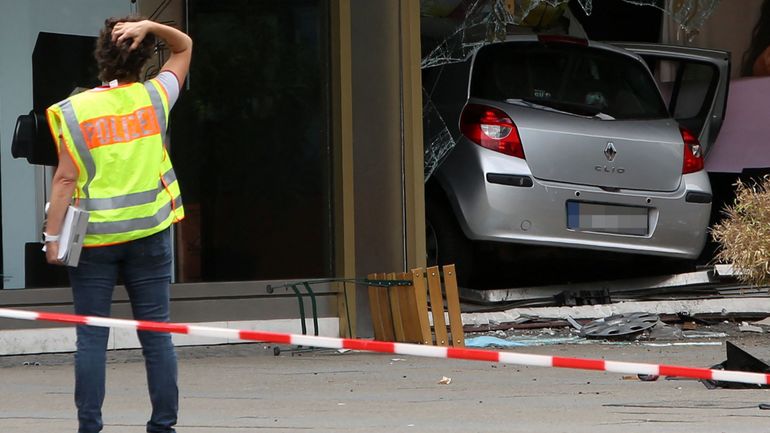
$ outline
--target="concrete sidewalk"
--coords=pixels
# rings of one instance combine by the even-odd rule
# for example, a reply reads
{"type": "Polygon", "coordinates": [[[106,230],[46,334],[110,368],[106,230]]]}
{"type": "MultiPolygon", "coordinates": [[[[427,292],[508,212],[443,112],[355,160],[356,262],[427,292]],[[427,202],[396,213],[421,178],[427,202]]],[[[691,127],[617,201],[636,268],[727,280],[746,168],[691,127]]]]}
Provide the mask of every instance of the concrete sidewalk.
{"type": "MultiPolygon", "coordinates": [[[[663,380],[643,382],[622,375],[591,371],[544,368],[364,353],[321,351],[274,356],[271,348],[256,344],[180,348],[180,433],[258,432],[267,430],[278,432],[521,432],[707,432],[767,432],[770,427],[770,411],[758,410],[758,403],[770,403],[768,390],[709,390],[694,380],[663,380]],[[450,384],[438,384],[444,375],[452,380],[450,384]]],[[[0,432],[74,433],[77,427],[72,396],[73,379],[71,354],[0,357],[0,432]]],[[[105,408],[105,433],[143,433],[149,406],[140,353],[134,350],[111,352],[108,368],[108,392],[105,408]]],[[[521,348],[518,352],[708,367],[725,360],[725,345],[652,347],[634,344],[622,345],[583,344],[521,348]]],[[[765,335],[753,335],[730,340],[762,359],[770,359],[770,346],[765,335]]]]}

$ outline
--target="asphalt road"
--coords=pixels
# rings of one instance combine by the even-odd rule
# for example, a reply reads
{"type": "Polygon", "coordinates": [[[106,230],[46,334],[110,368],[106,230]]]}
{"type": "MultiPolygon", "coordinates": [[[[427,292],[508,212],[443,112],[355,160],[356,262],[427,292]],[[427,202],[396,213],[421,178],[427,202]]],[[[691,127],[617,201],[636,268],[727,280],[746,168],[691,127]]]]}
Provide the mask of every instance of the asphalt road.
{"type": "MultiPolygon", "coordinates": [[[[743,390],[709,389],[695,380],[665,380],[644,383],[631,376],[592,371],[558,369],[351,352],[341,354],[333,351],[293,352],[285,349],[276,357],[271,349],[258,344],[180,348],[180,433],[261,432],[500,432],[703,432],[770,432],[770,410],[759,410],[759,403],[770,403],[770,391],[757,389],[743,390]],[[447,384],[438,383],[445,377],[452,380],[447,384]]],[[[77,430],[72,394],[72,355],[0,356],[0,433],[28,432],[71,433],[77,430]]],[[[110,353],[104,433],[143,432],[149,408],[141,357],[137,351],[121,351],[110,353]]],[[[708,367],[725,360],[725,344],[717,346],[674,346],[654,347],[637,344],[609,345],[595,343],[521,348],[518,352],[708,367]]],[[[761,359],[770,359],[770,340],[764,333],[729,339],[761,359]]]]}

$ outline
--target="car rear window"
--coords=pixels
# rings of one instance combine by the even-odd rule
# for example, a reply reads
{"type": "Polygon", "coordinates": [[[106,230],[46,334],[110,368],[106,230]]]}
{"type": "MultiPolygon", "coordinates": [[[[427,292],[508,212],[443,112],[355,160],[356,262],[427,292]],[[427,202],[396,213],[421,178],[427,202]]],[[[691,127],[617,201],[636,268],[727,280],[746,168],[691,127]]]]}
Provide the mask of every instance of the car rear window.
{"type": "Polygon", "coordinates": [[[474,62],[470,96],[545,109],[553,109],[579,115],[594,115],[607,119],[653,119],[670,117],[666,107],[651,75],[641,62],[629,56],[603,49],[564,43],[544,43],[532,41],[491,44],[480,49],[474,62]]]}

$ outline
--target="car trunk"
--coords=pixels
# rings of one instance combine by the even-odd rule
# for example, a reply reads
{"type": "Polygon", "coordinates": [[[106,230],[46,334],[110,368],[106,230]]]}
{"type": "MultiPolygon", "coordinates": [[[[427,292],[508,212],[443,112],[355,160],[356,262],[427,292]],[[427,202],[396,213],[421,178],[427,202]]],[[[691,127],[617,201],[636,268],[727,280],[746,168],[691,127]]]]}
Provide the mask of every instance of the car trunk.
{"type": "Polygon", "coordinates": [[[677,125],[669,119],[643,120],[609,120],[551,112],[536,109],[508,106],[506,110],[518,127],[526,159],[534,177],[544,180],[603,187],[655,191],[672,191],[677,189],[681,182],[683,158],[683,141],[677,125]]]}

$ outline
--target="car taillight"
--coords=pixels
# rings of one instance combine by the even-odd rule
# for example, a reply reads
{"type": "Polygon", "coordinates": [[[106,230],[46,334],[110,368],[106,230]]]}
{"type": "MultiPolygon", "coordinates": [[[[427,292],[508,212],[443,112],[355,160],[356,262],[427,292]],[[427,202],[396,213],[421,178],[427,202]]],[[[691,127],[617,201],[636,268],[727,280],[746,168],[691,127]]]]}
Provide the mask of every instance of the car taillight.
{"type": "Polygon", "coordinates": [[[686,174],[696,172],[702,170],[704,167],[704,162],[702,154],[702,149],[698,139],[690,130],[680,127],[680,131],[684,142],[684,159],[683,163],[682,174],[686,174]]]}
{"type": "Polygon", "coordinates": [[[500,109],[476,104],[468,104],[463,111],[460,123],[461,132],[469,139],[480,146],[512,156],[524,159],[524,152],[516,125],[508,115],[500,109]]]}

